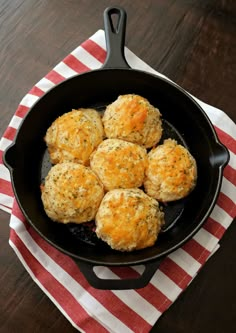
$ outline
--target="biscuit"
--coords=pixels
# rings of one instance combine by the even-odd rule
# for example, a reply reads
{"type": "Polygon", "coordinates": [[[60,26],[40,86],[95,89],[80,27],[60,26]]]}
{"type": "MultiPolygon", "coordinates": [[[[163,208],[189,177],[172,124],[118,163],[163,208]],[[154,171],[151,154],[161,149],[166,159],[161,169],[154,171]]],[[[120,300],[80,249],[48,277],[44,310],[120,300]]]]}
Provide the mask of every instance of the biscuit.
{"type": "Polygon", "coordinates": [[[151,150],[148,154],[148,162],[145,174],[144,186],[146,194],[162,202],[168,202],[181,199],[187,196],[195,187],[197,178],[197,166],[194,158],[187,149],[172,139],[166,139],[164,143],[151,150]]]}
{"type": "Polygon", "coordinates": [[[145,194],[141,189],[115,189],[106,193],[99,207],[96,217],[96,231],[97,236],[107,243],[113,249],[121,251],[131,251],[152,246],[156,241],[164,221],[164,214],[160,211],[158,202],[154,199],[145,194]]]}
{"type": "Polygon", "coordinates": [[[71,222],[78,223],[86,222],[94,219],[101,201],[104,195],[103,186],[94,172],[89,168],[77,163],[69,162],[57,164],[51,168],[45,179],[45,183],[41,187],[41,196],[44,208],[46,213],[52,220],[63,223],[67,223],[71,222]]]}
{"type": "Polygon", "coordinates": [[[138,144],[148,148],[152,147],[158,143],[162,135],[162,126],[161,115],[158,109],[151,105],[147,99],[138,95],[132,94],[125,95],[120,95],[114,102],[107,106],[102,119],[104,126],[105,133],[108,138],[115,138],[124,140],[138,144]]]}

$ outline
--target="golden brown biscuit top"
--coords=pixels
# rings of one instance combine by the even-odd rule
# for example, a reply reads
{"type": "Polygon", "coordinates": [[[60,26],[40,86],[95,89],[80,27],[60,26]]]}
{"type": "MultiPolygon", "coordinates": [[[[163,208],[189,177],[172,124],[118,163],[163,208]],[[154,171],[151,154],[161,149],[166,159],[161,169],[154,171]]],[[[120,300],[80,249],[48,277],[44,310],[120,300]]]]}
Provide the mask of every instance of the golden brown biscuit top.
{"type": "Polygon", "coordinates": [[[61,207],[69,205],[76,208],[86,205],[85,201],[88,197],[93,196],[96,189],[102,189],[102,186],[100,182],[94,172],[87,167],[76,163],[66,162],[68,163],[57,164],[52,168],[47,176],[45,181],[45,185],[40,186],[45,197],[49,191],[54,191],[55,196],[54,199],[61,207]]]}
{"type": "Polygon", "coordinates": [[[59,163],[69,161],[73,161],[86,164],[91,153],[102,140],[104,135],[103,126],[100,117],[96,111],[92,109],[80,109],[78,110],[73,110],[57,118],[52,124],[47,131],[45,138],[49,151],[53,163],[59,163]]]}
{"type": "Polygon", "coordinates": [[[146,149],[138,145],[132,143],[117,139],[106,139],[100,144],[95,152],[91,156],[90,163],[91,167],[97,174],[103,183],[106,189],[109,190],[115,188],[127,188],[138,187],[142,185],[144,177],[146,165],[147,165],[147,156],[146,149]]]}
{"type": "Polygon", "coordinates": [[[173,192],[174,194],[177,190],[181,197],[181,192],[184,196],[187,192],[191,190],[196,180],[197,172],[196,164],[194,159],[186,148],[181,145],[177,144],[176,140],[170,139],[164,140],[164,144],[157,147],[151,150],[148,155],[148,161],[147,175],[152,177],[152,175],[156,175],[162,179],[164,183],[166,188],[168,188],[168,192],[173,192]]]}
{"type": "Polygon", "coordinates": [[[143,129],[148,113],[148,108],[147,101],[143,98],[139,96],[135,95],[126,95],[126,99],[124,99],[122,105],[117,105],[116,109],[117,117],[119,117],[119,121],[123,123],[123,130],[129,133],[134,131],[141,130],[143,129]]]}
{"type": "Polygon", "coordinates": [[[149,246],[153,245],[157,238],[157,236],[163,222],[163,215],[159,210],[158,202],[154,199],[149,197],[140,189],[115,189],[106,194],[102,202],[96,217],[98,231],[96,231],[101,238],[105,238],[112,247],[122,250],[140,249],[149,246]]]}
{"type": "Polygon", "coordinates": [[[117,138],[143,145],[148,148],[157,143],[160,139],[162,131],[160,113],[158,109],[151,105],[147,99],[141,96],[134,94],[128,94],[124,95],[120,95],[114,102],[107,106],[104,115],[102,119],[106,135],[109,138],[117,138]]]}

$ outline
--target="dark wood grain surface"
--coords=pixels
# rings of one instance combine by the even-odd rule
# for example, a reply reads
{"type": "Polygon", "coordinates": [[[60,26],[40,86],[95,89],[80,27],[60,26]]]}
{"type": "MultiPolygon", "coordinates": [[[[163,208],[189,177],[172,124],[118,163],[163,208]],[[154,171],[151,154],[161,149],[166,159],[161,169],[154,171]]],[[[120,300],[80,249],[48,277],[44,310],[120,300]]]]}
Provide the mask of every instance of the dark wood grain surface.
{"type": "MultiPolygon", "coordinates": [[[[126,9],[128,17],[126,44],[132,51],[157,70],[168,76],[198,98],[223,110],[236,122],[236,0],[149,0],[141,1],[122,0],[112,1],[98,0],[0,0],[0,115],[0,136],[4,132],[19,102],[32,86],[38,81],[54,66],[71,51],[96,31],[103,26],[102,13],[107,6],[120,5],[126,9]]],[[[236,227],[234,222],[222,238],[220,249],[208,262],[187,289],[159,320],[151,331],[160,333],[228,333],[235,332],[236,322],[236,255],[235,247],[236,227]]],[[[19,261],[8,244],[9,232],[9,214],[0,211],[1,232],[0,239],[0,332],[69,332],[77,332],[60,312],[32,280],[19,261]]]]}

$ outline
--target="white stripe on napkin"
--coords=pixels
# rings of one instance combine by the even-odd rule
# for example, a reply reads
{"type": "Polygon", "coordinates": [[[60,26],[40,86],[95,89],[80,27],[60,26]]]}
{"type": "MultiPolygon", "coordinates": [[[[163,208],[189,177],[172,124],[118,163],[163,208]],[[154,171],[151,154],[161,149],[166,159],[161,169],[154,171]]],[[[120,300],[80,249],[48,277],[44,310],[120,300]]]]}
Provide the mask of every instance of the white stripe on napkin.
{"type": "Polygon", "coordinates": [[[236,140],[236,137],[235,124],[230,117],[221,110],[217,108],[205,103],[205,102],[199,100],[199,99],[195,97],[193,98],[197,101],[207,114],[211,120],[214,125],[218,127],[223,131],[236,140]],[[221,120],[224,119],[224,121],[221,120]]]}
{"type": "Polygon", "coordinates": [[[77,72],[72,69],[67,65],[63,62],[61,62],[61,63],[57,65],[54,69],[54,71],[55,71],[59,74],[65,78],[69,78],[73,76],[78,74],[77,72]]]}
{"type": "Polygon", "coordinates": [[[201,265],[200,263],[191,256],[184,250],[180,248],[168,255],[169,258],[173,260],[176,264],[184,270],[191,276],[195,276],[196,272],[200,269],[201,265]]]}
{"type": "Polygon", "coordinates": [[[232,218],[227,212],[217,205],[216,204],[211,214],[211,218],[217,222],[225,228],[227,229],[231,223],[232,222],[232,218]]]}
{"type": "Polygon", "coordinates": [[[9,126],[15,129],[19,129],[18,128],[22,121],[22,118],[15,115],[14,115],[11,120],[9,126]]]}
{"type": "Polygon", "coordinates": [[[94,57],[87,51],[81,46],[80,46],[74,50],[71,54],[76,57],[79,61],[83,63],[83,64],[91,69],[96,69],[102,66],[102,63],[99,61],[94,57]]]}
{"type": "MultiPolygon", "coordinates": [[[[13,205],[11,204],[12,205],[8,204],[5,206],[1,204],[0,203],[0,208],[1,210],[6,212],[7,213],[11,214],[12,210],[12,209],[8,207],[10,207],[13,205]]],[[[0,199],[1,201],[1,197],[0,199]]]]}
{"type": "Polygon", "coordinates": [[[104,30],[100,29],[97,32],[90,37],[88,38],[93,41],[97,44],[102,48],[105,50],[106,50],[106,46],[105,37],[104,30]]]}
{"type": "Polygon", "coordinates": [[[198,242],[201,246],[205,248],[210,252],[212,251],[218,242],[218,238],[217,238],[210,233],[206,230],[202,228],[193,236],[193,239],[198,242]]]}
{"type": "Polygon", "coordinates": [[[236,169],[236,155],[228,148],[229,153],[230,155],[230,159],[228,165],[232,167],[234,169],[236,169]]]}
{"type": "Polygon", "coordinates": [[[230,182],[225,178],[224,177],[222,184],[221,191],[234,202],[236,201],[236,186],[230,182]]]}
{"type": "Polygon", "coordinates": [[[55,84],[46,78],[44,78],[40,80],[35,86],[42,90],[42,91],[47,92],[47,91],[55,86],[55,84]]]}
{"type": "Polygon", "coordinates": [[[2,137],[0,143],[0,150],[5,151],[8,146],[11,146],[9,145],[13,142],[12,141],[6,138],[2,137]]]}
{"type": "Polygon", "coordinates": [[[151,280],[150,283],[162,292],[167,298],[173,302],[176,298],[182,291],[182,289],[173,282],[169,277],[159,270],[157,270],[151,280]]]}
{"type": "MultiPolygon", "coordinates": [[[[8,169],[2,164],[0,164],[0,170],[1,178],[9,182],[11,181],[10,173],[8,169]]],[[[0,202],[2,202],[1,199],[0,202]]],[[[1,196],[1,192],[0,194],[1,196]]]]}
{"type": "Polygon", "coordinates": [[[13,203],[13,199],[14,200],[12,197],[5,194],[0,193],[0,199],[1,205],[2,205],[8,208],[11,207],[12,207],[13,203]]]}
{"type": "Polygon", "coordinates": [[[39,98],[38,96],[33,95],[29,93],[22,99],[20,104],[23,106],[31,108],[39,98]]]}

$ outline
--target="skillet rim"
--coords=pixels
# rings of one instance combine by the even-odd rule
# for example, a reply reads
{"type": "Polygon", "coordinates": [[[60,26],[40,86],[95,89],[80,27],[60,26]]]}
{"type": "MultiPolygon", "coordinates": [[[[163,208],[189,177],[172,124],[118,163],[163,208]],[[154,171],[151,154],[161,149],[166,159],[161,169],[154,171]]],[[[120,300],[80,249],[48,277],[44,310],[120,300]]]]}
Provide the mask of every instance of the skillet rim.
{"type": "Polygon", "coordinates": [[[76,260],[85,262],[90,264],[112,266],[120,266],[144,264],[149,262],[158,260],[162,258],[180,247],[191,238],[199,230],[211,213],[215,205],[221,187],[223,176],[223,170],[229,159],[229,154],[227,148],[222,144],[217,135],[213,125],[208,116],[199,104],[186,90],[167,78],[160,76],[160,75],[137,69],[127,68],[101,68],[75,75],[64,80],[47,91],[40,97],[37,100],[31,107],[21,122],[14,139],[10,146],[5,151],[3,155],[3,161],[9,170],[11,175],[13,190],[18,203],[24,215],[29,223],[40,236],[54,247],[76,260]],[[126,262],[117,262],[96,261],[93,259],[82,257],[80,255],[76,255],[62,248],[47,237],[38,229],[25,211],[25,209],[22,205],[17,194],[17,190],[15,186],[14,175],[16,167],[12,167],[7,160],[7,156],[9,152],[17,143],[19,133],[21,133],[23,124],[27,121],[28,116],[34,111],[36,105],[59,86],[65,85],[68,81],[72,81],[76,78],[86,75],[94,75],[105,71],[128,71],[137,72],[141,75],[147,75],[164,82],[168,85],[170,85],[176,89],[193,103],[204,118],[211,131],[211,134],[213,134],[214,142],[222,146],[228,154],[227,161],[218,166],[218,177],[217,184],[214,195],[210,205],[207,208],[203,218],[199,222],[195,228],[182,240],[174,246],[163,252],[147,258],[139,260],[134,260],[126,262]]]}

